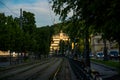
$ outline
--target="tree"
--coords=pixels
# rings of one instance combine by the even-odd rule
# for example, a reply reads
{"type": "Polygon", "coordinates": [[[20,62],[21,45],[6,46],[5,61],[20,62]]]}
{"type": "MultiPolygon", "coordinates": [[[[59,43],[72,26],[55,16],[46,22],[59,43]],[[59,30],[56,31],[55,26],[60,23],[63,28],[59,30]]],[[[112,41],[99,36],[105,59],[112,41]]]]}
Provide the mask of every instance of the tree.
{"type": "MultiPolygon", "coordinates": [[[[91,24],[95,26],[92,28],[94,28],[96,32],[98,32],[102,34],[103,41],[105,42],[106,39],[111,41],[116,40],[118,43],[120,45],[119,43],[120,43],[119,33],[120,29],[119,30],[120,26],[119,28],[120,23],[119,25],[120,16],[117,14],[120,14],[119,7],[120,9],[119,1],[117,0],[111,1],[107,0],[101,1],[102,0],[98,0],[96,1],[92,1],[91,4],[86,8],[88,9],[87,12],[88,10],[91,14],[92,15],[90,19],[89,17],[89,22],[90,20],[92,21],[91,24]],[[118,34],[117,36],[115,35],[118,34]]],[[[120,52],[120,47],[119,48],[119,54],[120,52]]],[[[106,55],[107,55],[106,51],[105,54],[106,55]]]]}
{"type": "MultiPolygon", "coordinates": [[[[90,67],[89,51],[89,39],[88,41],[89,37],[89,31],[90,25],[91,25],[89,20],[88,20],[91,15],[87,9],[86,7],[90,4],[89,0],[88,1],[80,0],[67,0],[69,1],[65,0],[50,0],[53,2],[53,6],[52,7],[55,13],[60,15],[60,19],[63,21],[66,19],[68,14],[69,14],[72,10],[73,14],[69,19],[74,22],[72,22],[74,27],[76,27],[76,25],[77,23],[77,26],[82,27],[78,25],[79,23],[79,22],[83,20],[85,21],[84,24],[86,25],[82,26],[84,29],[85,43],[85,54],[86,54],[85,58],[86,66],[90,67]]],[[[81,29],[83,28],[78,28],[81,29]]]]}
{"type": "Polygon", "coordinates": [[[6,17],[4,13],[0,13],[0,48],[1,50],[5,50],[5,41],[4,38],[5,40],[6,27],[5,28],[6,22],[6,17]]]}
{"type": "Polygon", "coordinates": [[[20,44],[18,43],[22,41],[17,41],[19,40],[21,36],[19,35],[22,34],[18,32],[20,32],[20,28],[19,27],[14,20],[12,16],[7,16],[7,17],[4,15],[5,16],[4,19],[1,20],[5,20],[3,21],[5,22],[0,24],[4,24],[0,27],[1,29],[0,33],[1,31],[1,40],[0,38],[1,42],[0,40],[1,44],[1,48],[0,49],[2,50],[6,50],[4,51],[8,50],[15,51],[19,49],[20,49],[21,42],[20,44]]]}
{"type": "Polygon", "coordinates": [[[21,48],[21,39],[22,35],[21,34],[22,32],[18,24],[15,22],[13,17],[11,16],[7,16],[6,20],[7,18],[6,24],[7,22],[6,27],[8,31],[7,30],[8,34],[5,35],[7,35],[6,39],[10,42],[8,43],[5,44],[9,44],[9,48],[6,50],[17,51],[15,52],[20,52],[21,48]]]}
{"type": "Polygon", "coordinates": [[[30,34],[34,33],[36,28],[35,21],[35,16],[34,18],[35,15],[33,13],[29,12],[23,11],[23,21],[22,19],[23,23],[22,21],[23,25],[22,28],[24,32],[28,32],[30,34]]]}
{"type": "Polygon", "coordinates": [[[37,54],[40,58],[41,55],[45,55],[45,56],[49,54],[50,44],[52,36],[52,32],[51,27],[47,26],[42,27],[36,29],[36,34],[34,35],[36,35],[35,39],[36,39],[37,48],[36,51],[37,49],[37,53],[36,56],[37,54]]]}
{"type": "MultiPolygon", "coordinates": [[[[86,28],[91,28],[90,26],[93,25],[92,27],[93,30],[94,28],[94,31],[103,35],[103,39],[106,40],[106,39],[111,40],[115,40],[117,41],[120,47],[120,44],[120,39],[119,37],[120,35],[115,35],[118,34],[119,34],[120,26],[119,28],[120,23],[119,25],[120,15],[119,17],[120,12],[119,8],[120,8],[119,0],[110,1],[108,0],[102,0],[104,1],[99,0],[95,1],[96,0],[86,0],[88,1],[82,0],[68,0],[70,1],[62,0],[50,0],[53,2],[53,6],[52,6],[55,13],[60,15],[60,17],[63,21],[66,18],[68,13],[72,11],[73,11],[73,17],[72,15],[71,19],[74,18],[80,19],[80,18],[84,20],[85,20],[86,28]],[[109,39],[108,37],[109,35],[109,39]]],[[[119,49],[119,52],[120,52],[120,50],[119,49]]],[[[119,48],[120,49],[120,48],[119,46],[119,48]]]]}
{"type": "Polygon", "coordinates": [[[23,12],[22,25],[23,23],[22,29],[25,35],[27,36],[25,37],[29,39],[24,39],[24,42],[26,43],[23,43],[27,45],[23,45],[27,48],[25,48],[26,50],[24,51],[27,51],[34,52],[35,50],[36,45],[35,34],[36,30],[35,19],[34,15],[35,16],[33,13],[24,11],[23,12]],[[27,40],[27,41],[26,42],[26,40],[27,40]]]}

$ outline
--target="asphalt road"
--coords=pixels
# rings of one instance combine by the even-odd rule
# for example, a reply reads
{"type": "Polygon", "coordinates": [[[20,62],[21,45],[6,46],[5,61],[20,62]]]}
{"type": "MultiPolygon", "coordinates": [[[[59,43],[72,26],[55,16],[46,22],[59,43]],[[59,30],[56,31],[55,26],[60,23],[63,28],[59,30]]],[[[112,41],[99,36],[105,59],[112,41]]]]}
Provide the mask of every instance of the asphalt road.
{"type": "Polygon", "coordinates": [[[112,77],[118,74],[118,72],[114,69],[104,65],[95,63],[92,62],[91,65],[91,69],[94,70],[98,71],[103,79],[106,80],[104,79],[112,77]]]}
{"type": "MultiPolygon", "coordinates": [[[[74,72],[71,67],[69,62],[67,58],[62,58],[64,57],[55,58],[55,57],[53,58],[49,58],[45,60],[38,61],[38,62],[21,65],[18,65],[14,67],[14,66],[9,68],[9,66],[4,70],[0,70],[0,80],[49,80],[52,75],[53,77],[56,72],[56,77],[57,79],[58,80],[79,80],[74,72]],[[59,68],[60,68],[59,71],[58,69],[59,68]],[[57,73],[56,71],[58,70],[58,71],[57,73]]],[[[93,71],[94,70],[98,71],[103,79],[104,80],[116,80],[114,79],[108,79],[106,78],[111,78],[111,77],[116,75],[118,74],[116,70],[105,66],[103,65],[98,64],[94,63],[91,63],[91,67],[93,71]]],[[[79,69],[77,69],[77,67],[75,68],[76,72],[79,72],[79,69]]],[[[77,66],[79,67],[79,65],[77,66]]],[[[53,80],[52,78],[51,80],[53,80]]]]}

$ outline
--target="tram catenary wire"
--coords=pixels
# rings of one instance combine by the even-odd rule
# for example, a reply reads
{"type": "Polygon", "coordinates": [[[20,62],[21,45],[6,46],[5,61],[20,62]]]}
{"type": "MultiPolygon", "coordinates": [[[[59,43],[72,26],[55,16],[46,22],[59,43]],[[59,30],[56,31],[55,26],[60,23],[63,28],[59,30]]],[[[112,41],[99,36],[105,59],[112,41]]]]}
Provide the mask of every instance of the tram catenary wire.
{"type": "Polygon", "coordinates": [[[1,1],[0,0],[0,4],[4,5],[11,13],[17,16],[19,16],[11,10],[6,4],[1,1]]]}

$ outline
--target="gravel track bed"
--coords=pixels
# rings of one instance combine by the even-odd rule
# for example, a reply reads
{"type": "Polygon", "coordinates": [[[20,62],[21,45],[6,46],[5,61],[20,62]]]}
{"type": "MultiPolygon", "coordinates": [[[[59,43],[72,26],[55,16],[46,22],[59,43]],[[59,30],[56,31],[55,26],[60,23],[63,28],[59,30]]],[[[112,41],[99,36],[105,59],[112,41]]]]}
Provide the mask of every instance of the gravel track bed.
{"type": "Polygon", "coordinates": [[[43,74],[40,74],[36,77],[33,79],[29,79],[32,80],[51,80],[49,78],[51,77],[53,73],[55,73],[59,66],[61,66],[61,65],[63,61],[63,59],[62,58],[58,58],[58,60],[54,63],[56,64],[50,65],[52,66],[48,66],[50,67],[45,70],[43,70],[45,71],[41,73],[43,74]]]}
{"type": "Polygon", "coordinates": [[[51,65],[55,63],[57,60],[56,58],[54,61],[50,60],[46,63],[33,68],[28,70],[15,75],[9,77],[7,80],[31,80],[34,76],[35,75],[36,75],[40,72],[42,72],[51,65]]]}
{"type": "Polygon", "coordinates": [[[37,67],[43,64],[48,63],[48,62],[53,60],[53,58],[49,60],[46,60],[39,62],[29,65],[25,66],[27,65],[20,67],[19,67],[9,70],[1,72],[0,76],[0,80],[7,80],[8,77],[17,75],[21,73],[25,72],[32,69],[33,68],[37,67]],[[5,74],[2,74],[3,73],[5,74]]]}

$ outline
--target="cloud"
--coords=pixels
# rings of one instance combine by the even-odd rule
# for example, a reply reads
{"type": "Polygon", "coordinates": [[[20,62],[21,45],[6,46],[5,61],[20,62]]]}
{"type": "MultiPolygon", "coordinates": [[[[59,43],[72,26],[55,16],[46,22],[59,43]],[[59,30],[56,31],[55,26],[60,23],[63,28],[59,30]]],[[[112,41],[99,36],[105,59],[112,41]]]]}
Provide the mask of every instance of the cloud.
{"type": "Polygon", "coordinates": [[[7,6],[8,7],[11,9],[11,11],[6,8],[7,7],[3,7],[0,9],[3,13],[4,11],[6,15],[12,15],[16,17],[16,14],[15,16],[16,13],[18,18],[20,14],[20,8],[24,9],[23,10],[31,12],[35,14],[36,22],[36,24],[39,28],[41,26],[52,25],[53,23],[54,18],[55,18],[57,23],[58,21],[59,23],[58,16],[54,16],[56,15],[50,10],[47,0],[37,0],[33,3],[27,2],[28,3],[24,2],[20,2],[20,0],[17,1],[19,2],[11,2],[11,4],[9,0],[8,4],[6,1],[5,3],[7,6]],[[10,12],[12,11],[13,13],[10,12]],[[13,14],[14,12],[15,14],[13,14]]]}

